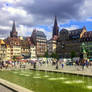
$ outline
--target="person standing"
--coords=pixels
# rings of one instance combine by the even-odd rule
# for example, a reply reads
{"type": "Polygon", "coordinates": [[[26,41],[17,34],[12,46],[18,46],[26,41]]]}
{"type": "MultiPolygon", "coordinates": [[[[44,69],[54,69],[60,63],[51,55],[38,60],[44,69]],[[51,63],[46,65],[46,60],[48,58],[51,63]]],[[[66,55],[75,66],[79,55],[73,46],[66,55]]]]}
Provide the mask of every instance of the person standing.
{"type": "Polygon", "coordinates": [[[58,59],[56,62],[56,69],[58,69],[58,59]]]}

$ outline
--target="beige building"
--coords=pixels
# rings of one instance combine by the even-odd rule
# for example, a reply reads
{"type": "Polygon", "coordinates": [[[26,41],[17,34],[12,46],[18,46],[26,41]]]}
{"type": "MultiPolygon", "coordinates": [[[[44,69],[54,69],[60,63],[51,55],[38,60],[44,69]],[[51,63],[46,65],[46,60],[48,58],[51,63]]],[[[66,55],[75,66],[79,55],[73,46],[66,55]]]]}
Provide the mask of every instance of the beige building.
{"type": "Polygon", "coordinates": [[[4,61],[5,60],[6,52],[6,45],[4,41],[2,40],[0,40],[0,61],[4,61]]]}
{"type": "Polygon", "coordinates": [[[49,55],[53,54],[51,53],[56,53],[56,39],[58,38],[55,37],[47,41],[47,50],[49,55]]]}
{"type": "Polygon", "coordinates": [[[6,58],[5,59],[6,61],[11,59],[11,49],[9,45],[6,45],[6,58]]]}
{"type": "Polygon", "coordinates": [[[21,46],[13,46],[11,49],[11,53],[13,53],[12,56],[17,56],[17,57],[21,56],[21,46]]]}
{"type": "Polygon", "coordinates": [[[33,41],[33,42],[36,46],[36,53],[38,57],[43,56],[44,56],[46,51],[47,51],[47,46],[46,42],[47,44],[46,34],[45,36],[44,32],[36,30],[33,30],[32,35],[32,37],[31,37],[33,41]]]}
{"type": "Polygon", "coordinates": [[[36,52],[36,46],[32,45],[30,47],[30,54],[31,54],[30,58],[32,59],[37,57],[36,52]]]}
{"type": "Polygon", "coordinates": [[[6,56],[5,60],[9,60],[13,59],[14,56],[19,57],[21,56],[21,46],[12,46],[12,47],[8,45],[7,44],[6,51],[6,56]]]}
{"type": "Polygon", "coordinates": [[[22,40],[20,41],[21,49],[21,55],[25,57],[23,58],[28,58],[30,55],[30,46],[27,40],[22,40]]]}

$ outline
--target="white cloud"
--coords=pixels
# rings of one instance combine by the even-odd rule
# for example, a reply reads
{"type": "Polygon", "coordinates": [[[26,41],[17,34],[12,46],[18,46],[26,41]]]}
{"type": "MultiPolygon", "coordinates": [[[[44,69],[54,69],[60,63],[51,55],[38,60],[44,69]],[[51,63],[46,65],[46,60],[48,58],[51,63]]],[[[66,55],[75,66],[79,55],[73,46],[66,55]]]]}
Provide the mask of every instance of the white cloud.
{"type": "Polygon", "coordinates": [[[86,17],[89,21],[88,17],[91,17],[92,15],[92,0],[84,0],[84,3],[81,7],[80,14],[82,16],[83,20],[86,20],[86,17]]]}
{"type": "Polygon", "coordinates": [[[92,18],[89,18],[85,21],[92,22],[92,18]]]}
{"type": "Polygon", "coordinates": [[[21,0],[1,0],[0,2],[13,4],[16,3],[21,2],[21,0]]]}
{"type": "MultiPolygon", "coordinates": [[[[18,28],[17,26],[17,28],[19,35],[24,36],[31,36],[32,30],[33,32],[34,27],[31,27],[38,24],[39,25],[45,25],[45,24],[49,26],[49,24],[50,26],[52,22],[53,23],[54,18],[51,18],[55,15],[53,14],[57,14],[57,17],[59,17],[58,21],[60,21],[59,25],[60,23],[61,25],[61,21],[63,25],[65,22],[69,22],[70,19],[75,16],[79,13],[77,12],[76,14],[75,11],[77,11],[79,7],[81,6],[81,10],[79,11],[81,16],[86,19],[87,17],[87,21],[92,21],[92,19],[88,19],[88,17],[92,16],[92,11],[91,13],[92,5],[92,0],[84,0],[86,2],[84,3],[80,3],[80,1],[82,1],[82,0],[79,1],[79,0],[70,0],[69,3],[69,8],[70,8],[68,11],[68,5],[67,0],[49,0],[45,1],[41,0],[0,0],[0,29],[7,30],[11,31],[9,30],[12,29],[7,26],[11,26],[12,22],[12,20],[15,20],[17,23],[18,28]],[[77,3],[80,4],[80,6],[76,8],[77,9],[73,9],[76,7],[70,7],[77,3]],[[49,4],[48,6],[48,2],[51,2],[52,2],[50,6],[50,3],[49,4]],[[72,17],[69,18],[70,15],[72,16],[72,17]],[[67,7],[64,6],[67,5],[67,7]],[[6,5],[9,4],[8,6],[6,5]],[[64,9],[62,8],[65,7],[64,9]],[[39,10],[38,12],[36,11],[39,10]],[[77,1],[79,2],[75,2],[77,1]],[[67,16],[68,14],[69,16],[67,16]],[[65,15],[62,15],[63,14],[65,15]],[[66,16],[68,17],[65,17],[66,16]],[[63,20],[64,19],[64,22],[63,20]]],[[[36,29],[43,31],[46,35],[48,39],[50,39],[52,35],[52,32],[44,29],[45,28],[39,28],[37,27],[36,29]]],[[[71,26],[66,29],[72,30],[73,29],[80,28],[76,25],[71,25],[71,26]]],[[[53,28],[49,29],[52,30],[52,29],[53,28]]]]}
{"type": "MultiPolygon", "coordinates": [[[[70,30],[74,30],[79,28],[79,26],[77,25],[72,25],[69,27],[64,27],[65,29],[70,30]]],[[[63,27],[62,26],[62,28],[63,28],[63,27]]]]}
{"type": "Polygon", "coordinates": [[[19,36],[31,36],[31,34],[33,30],[34,29],[23,25],[19,25],[19,27],[17,27],[17,31],[19,36]]]}
{"type": "Polygon", "coordinates": [[[44,32],[47,37],[47,39],[50,39],[52,35],[52,32],[49,32],[43,28],[35,27],[37,28],[33,27],[29,27],[21,25],[18,27],[17,26],[17,31],[19,36],[31,36],[32,33],[34,29],[38,29],[36,30],[44,32]]]}
{"type": "Polygon", "coordinates": [[[0,30],[11,30],[11,27],[7,26],[0,26],[0,30]]]}
{"type": "Polygon", "coordinates": [[[49,31],[42,28],[35,28],[38,30],[44,32],[48,40],[49,39],[52,37],[52,32],[51,31],[47,32],[49,31]]]}
{"type": "Polygon", "coordinates": [[[11,14],[12,15],[16,15],[27,16],[27,12],[21,8],[17,8],[9,7],[3,7],[2,10],[7,12],[11,14]]]}

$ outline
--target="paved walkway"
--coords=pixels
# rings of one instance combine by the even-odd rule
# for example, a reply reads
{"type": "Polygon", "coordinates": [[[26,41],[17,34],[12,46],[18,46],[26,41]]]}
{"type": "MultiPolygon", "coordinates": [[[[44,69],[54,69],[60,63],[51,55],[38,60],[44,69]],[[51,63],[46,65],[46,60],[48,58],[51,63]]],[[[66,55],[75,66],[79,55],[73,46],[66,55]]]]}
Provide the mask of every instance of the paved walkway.
{"type": "Polygon", "coordinates": [[[0,92],[15,92],[11,90],[4,86],[0,84],[0,92]]]}
{"type": "Polygon", "coordinates": [[[3,84],[8,87],[8,88],[5,87],[0,85],[0,88],[2,88],[2,91],[0,90],[0,92],[34,92],[29,90],[18,85],[2,79],[0,79],[0,83],[3,84]],[[7,89],[9,88],[15,90],[15,91],[11,91],[6,89],[7,89]],[[7,90],[7,91],[6,90],[7,90]]]}
{"type": "MultiPolygon", "coordinates": [[[[54,72],[59,72],[71,74],[81,75],[86,76],[92,76],[92,66],[87,67],[89,68],[85,67],[84,68],[83,70],[82,67],[83,66],[73,66],[75,65],[71,66],[64,66],[64,68],[60,67],[62,66],[60,64],[57,70],[56,67],[57,66],[53,66],[50,64],[45,64],[41,66],[37,66],[36,69],[37,70],[47,71],[54,72]]],[[[33,69],[33,67],[30,68],[33,69]]]]}

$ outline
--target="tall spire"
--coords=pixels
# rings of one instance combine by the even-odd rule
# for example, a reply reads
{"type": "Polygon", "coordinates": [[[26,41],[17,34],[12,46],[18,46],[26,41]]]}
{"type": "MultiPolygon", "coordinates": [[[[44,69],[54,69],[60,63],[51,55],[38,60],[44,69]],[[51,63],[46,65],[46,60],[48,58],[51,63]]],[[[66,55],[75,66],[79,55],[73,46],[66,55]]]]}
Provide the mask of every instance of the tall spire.
{"type": "Polygon", "coordinates": [[[12,32],[16,32],[15,20],[13,21],[12,32]]]}
{"type": "Polygon", "coordinates": [[[12,31],[10,33],[10,37],[17,37],[17,33],[15,23],[15,21],[13,21],[12,31]]]}
{"type": "Polygon", "coordinates": [[[54,26],[57,26],[57,16],[55,16],[54,26]]]}
{"type": "Polygon", "coordinates": [[[57,17],[55,16],[54,24],[53,31],[53,37],[55,36],[59,36],[58,35],[59,28],[57,22],[57,17]]]}

